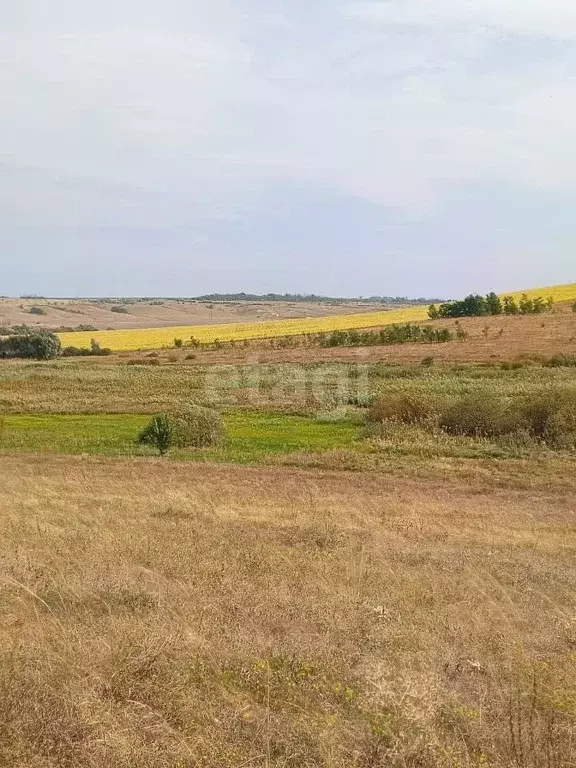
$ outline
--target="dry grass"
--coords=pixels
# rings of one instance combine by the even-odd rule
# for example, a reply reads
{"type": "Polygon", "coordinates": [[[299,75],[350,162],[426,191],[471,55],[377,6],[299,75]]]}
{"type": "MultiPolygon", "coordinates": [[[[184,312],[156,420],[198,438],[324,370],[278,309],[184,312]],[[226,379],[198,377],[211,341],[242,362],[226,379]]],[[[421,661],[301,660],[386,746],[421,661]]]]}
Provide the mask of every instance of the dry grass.
{"type": "MultiPolygon", "coordinates": [[[[159,327],[159,323],[151,323],[147,326],[123,325],[122,330],[108,331],[99,331],[97,337],[102,346],[117,351],[128,351],[172,346],[176,337],[187,343],[190,336],[207,345],[216,341],[237,341],[259,339],[273,339],[279,337],[296,337],[305,334],[325,333],[330,331],[380,327],[396,323],[420,322],[428,319],[428,306],[413,306],[389,309],[376,308],[369,312],[357,312],[350,314],[347,307],[340,307],[341,312],[334,313],[327,307],[323,310],[316,306],[314,310],[304,315],[288,311],[284,313],[276,312],[269,316],[260,315],[258,322],[239,322],[203,325],[197,320],[194,325],[159,327]]],[[[551,297],[560,304],[571,302],[576,298],[576,283],[530,290],[524,293],[530,297],[538,296],[551,297]]],[[[87,333],[60,334],[63,345],[89,346],[93,334],[87,333]]],[[[519,298],[523,292],[519,292],[513,295],[519,298]]],[[[482,318],[498,321],[499,318],[482,318]]]]}
{"type": "MultiPolygon", "coordinates": [[[[527,357],[547,359],[556,354],[567,354],[576,355],[576,315],[568,305],[560,305],[552,313],[533,316],[510,316],[463,318],[458,322],[468,335],[466,340],[440,344],[424,344],[410,343],[384,346],[323,348],[302,345],[295,348],[279,348],[276,340],[254,341],[246,348],[238,347],[216,351],[201,350],[197,353],[192,365],[251,362],[270,363],[293,362],[373,362],[377,361],[407,363],[419,362],[430,356],[437,362],[487,362],[516,360],[527,357]]],[[[454,320],[440,320],[427,323],[435,328],[450,328],[453,332],[456,327],[454,320]]],[[[101,358],[104,365],[113,363],[117,358],[101,358]]]]}
{"type": "Polygon", "coordinates": [[[18,457],[3,456],[0,471],[3,493],[0,502],[0,764],[20,768],[132,768],[351,767],[363,768],[465,766],[568,768],[576,762],[576,524],[574,489],[532,484],[530,490],[496,490],[492,485],[386,475],[181,465],[163,462],[30,457],[24,465],[18,457]]]}
{"type": "MultiPolygon", "coordinates": [[[[345,312],[365,312],[372,307],[364,303],[360,304],[352,301],[348,304],[334,305],[324,303],[296,302],[182,302],[167,299],[159,303],[143,301],[126,305],[129,312],[125,314],[113,313],[110,308],[115,304],[122,304],[121,300],[114,302],[84,299],[28,299],[0,299],[0,325],[37,324],[53,328],[64,326],[76,327],[80,324],[89,324],[101,329],[113,328],[118,329],[143,328],[219,323],[268,321],[280,318],[291,318],[323,316],[345,312]],[[44,317],[31,315],[30,306],[41,306],[45,313],[44,317]]],[[[382,309],[382,305],[373,305],[378,309],[382,309]]]]}

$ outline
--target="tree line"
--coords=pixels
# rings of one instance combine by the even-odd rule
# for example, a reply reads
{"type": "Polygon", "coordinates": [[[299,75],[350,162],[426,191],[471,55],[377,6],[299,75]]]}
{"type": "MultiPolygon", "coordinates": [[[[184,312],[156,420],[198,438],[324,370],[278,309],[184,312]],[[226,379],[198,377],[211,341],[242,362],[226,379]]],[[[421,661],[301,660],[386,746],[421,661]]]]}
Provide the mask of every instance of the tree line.
{"type": "Polygon", "coordinates": [[[493,291],[484,296],[477,294],[471,294],[462,300],[446,302],[439,305],[433,304],[429,305],[428,314],[431,319],[502,315],[526,315],[539,314],[548,311],[552,308],[554,301],[552,297],[545,299],[541,297],[529,298],[527,294],[523,294],[518,302],[513,296],[505,296],[501,298],[493,291]]]}
{"type": "Polygon", "coordinates": [[[452,341],[454,337],[452,331],[446,328],[440,329],[435,329],[429,326],[422,326],[410,324],[403,325],[395,324],[374,331],[336,330],[329,334],[320,334],[318,338],[319,346],[324,347],[388,345],[407,343],[443,343],[452,341]]]}

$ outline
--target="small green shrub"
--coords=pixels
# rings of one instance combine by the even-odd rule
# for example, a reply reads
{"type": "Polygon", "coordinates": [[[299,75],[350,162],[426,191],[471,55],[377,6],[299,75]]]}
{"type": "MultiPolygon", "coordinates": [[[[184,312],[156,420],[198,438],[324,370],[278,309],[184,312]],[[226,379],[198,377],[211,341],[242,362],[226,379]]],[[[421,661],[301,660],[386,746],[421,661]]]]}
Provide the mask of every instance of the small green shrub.
{"type": "Polygon", "coordinates": [[[107,356],[112,354],[112,350],[109,348],[102,348],[97,340],[92,339],[90,348],[72,346],[68,346],[62,349],[62,357],[88,356],[107,356]]]}
{"type": "Polygon", "coordinates": [[[225,436],[225,428],[221,415],[213,409],[192,404],[179,411],[170,415],[170,419],[173,427],[174,445],[181,448],[190,447],[200,448],[217,446],[223,443],[225,436]]]}
{"type": "Polygon", "coordinates": [[[180,338],[175,338],[174,341],[174,346],[178,348],[183,346],[183,340],[180,338]]]}
{"type": "Polygon", "coordinates": [[[41,307],[39,306],[33,306],[29,308],[29,313],[35,315],[46,315],[46,311],[41,307]]]}
{"type": "Polygon", "coordinates": [[[110,308],[110,312],[122,314],[127,314],[129,313],[128,309],[124,306],[119,305],[115,305],[110,308]]]}
{"type": "Polygon", "coordinates": [[[576,391],[553,391],[530,397],[524,400],[516,410],[518,422],[535,440],[542,442],[553,448],[576,448],[576,391]]]}
{"type": "Polygon", "coordinates": [[[436,405],[432,399],[421,395],[407,394],[400,394],[381,395],[370,407],[367,414],[367,422],[373,424],[387,421],[408,424],[424,424],[432,419],[436,411],[436,405]]]}
{"type": "Polygon", "coordinates": [[[165,414],[161,414],[153,417],[150,421],[140,432],[137,437],[137,442],[142,445],[149,445],[154,447],[159,451],[160,455],[165,455],[169,450],[173,442],[173,426],[170,418],[165,414]]]}
{"type": "Polygon", "coordinates": [[[511,416],[502,402],[498,399],[489,397],[486,393],[482,395],[466,397],[452,404],[441,413],[439,420],[439,426],[444,432],[453,435],[476,437],[493,437],[502,435],[513,431],[517,425],[513,423],[511,416]]]}

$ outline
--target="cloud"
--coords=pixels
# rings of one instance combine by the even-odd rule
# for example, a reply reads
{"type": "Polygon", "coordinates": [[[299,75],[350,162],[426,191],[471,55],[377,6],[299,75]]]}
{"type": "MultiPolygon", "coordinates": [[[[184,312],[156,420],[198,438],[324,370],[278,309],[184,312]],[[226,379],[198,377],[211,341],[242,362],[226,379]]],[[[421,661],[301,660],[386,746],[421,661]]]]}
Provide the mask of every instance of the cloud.
{"type": "Polygon", "coordinates": [[[347,17],[371,23],[398,25],[427,26],[442,28],[465,28],[477,30],[487,28],[511,34],[530,35],[545,35],[562,38],[576,38],[576,6],[572,0],[550,0],[546,2],[539,0],[365,0],[343,6],[342,10],[347,17]]]}
{"type": "MultiPolygon", "coordinates": [[[[575,10],[561,0],[521,4],[509,0],[368,2],[346,3],[269,0],[167,0],[162,6],[152,0],[106,0],[88,5],[68,0],[21,0],[3,9],[0,36],[0,80],[5,118],[0,126],[0,227],[10,231],[10,243],[26,252],[33,242],[45,242],[48,252],[64,248],[62,231],[100,233],[97,242],[116,257],[128,259],[129,242],[141,252],[147,231],[164,232],[159,241],[179,257],[206,241],[239,252],[242,227],[265,221],[287,189],[310,190],[329,201],[315,227],[313,216],[297,246],[308,259],[330,259],[316,245],[331,216],[348,223],[350,238],[363,242],[362,221],[355,213],[358,202],[401,220],[442,220],[448,243],[452,224],[440,214],[453,190],[508,188],[507,205],[523,192],[570,197],[576,172],[576,157],[570,152],[576,127],[573,93],[576,59],[571,40],[575,10]],[[27,239],[20,233],[27,228],[60,234],[27,239]],[[169,232],[179,232],[177,249],[169,232]],[[217,235],[226,231],[226,245],[217,235]]],[[[284,234],[269,227],[256,228],[249,248],[243,251],[248,270],[252,252],[283,253],[284,234]]],[[[75,243],[93,243],[86,253],[97,254],[91,234],[66,241],[72,255],[75,243]]],[[[224,265],[225,257],[212,250],[210,260],[224,265]]],[[[376,213],[366,226],[375,227],[376,213]]]]}

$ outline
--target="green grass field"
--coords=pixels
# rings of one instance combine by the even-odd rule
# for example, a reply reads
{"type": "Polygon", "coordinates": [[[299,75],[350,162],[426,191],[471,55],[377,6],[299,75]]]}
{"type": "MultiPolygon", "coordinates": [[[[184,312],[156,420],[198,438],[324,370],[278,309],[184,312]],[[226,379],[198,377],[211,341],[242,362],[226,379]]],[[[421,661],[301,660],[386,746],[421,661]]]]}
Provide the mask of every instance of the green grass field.
{"type": "MultiPolygon", "coordinates": [[[[139,456],[154,455],[155,451],[136,445],[135,438],[149,417],[135,414],[101,414],[97,415],[11,415],[6,418],[1,444],[3,450],[14,451],[115,456],[139,456]]],[[[331,423],[320,422],[310,418],[258,412],[239,412],[225,415],[228,439],[225,447],[208,450],[173,450],[170,455],[175,459],[214,460],[237,462],[256,462],[267,456],[302,451],[314,452],[352,447],[359,433],[359,427],[347,422],[331,423]]]]}

